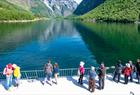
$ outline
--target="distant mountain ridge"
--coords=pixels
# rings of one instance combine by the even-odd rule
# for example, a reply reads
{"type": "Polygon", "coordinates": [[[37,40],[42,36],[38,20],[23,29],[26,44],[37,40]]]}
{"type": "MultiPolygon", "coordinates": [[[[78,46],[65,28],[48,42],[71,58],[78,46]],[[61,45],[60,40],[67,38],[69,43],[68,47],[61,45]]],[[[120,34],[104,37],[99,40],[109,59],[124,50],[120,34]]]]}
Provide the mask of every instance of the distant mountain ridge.
{"type": "Polygon", "coordinates": [[[93,9],[89,12],[80,17],[82,19],[93,19],[105,21],[121,22],[131,22],[140,21],[140,0],[106,0],[106,1],[95,8],[93,9]]]}
{"type": "Polygon", "coordinates": [[[72,14],[75,9],[76,9],[78,5],[77,2],[76,2],[73,0],[43,0],[43,1],[46,5],[50,11],[52,15],[53,14],[55,16],[67,16],[72,14]]]}
{"type": "Polygon", "coordinates": [[[36,16],[40,16],[38,17],[42,16],[53,17],[62,16],[66,16],[71,15],[78,5],[74,0],[6,0],[9,2],[24,9],[28,11],[30,11],[36,16]]]}

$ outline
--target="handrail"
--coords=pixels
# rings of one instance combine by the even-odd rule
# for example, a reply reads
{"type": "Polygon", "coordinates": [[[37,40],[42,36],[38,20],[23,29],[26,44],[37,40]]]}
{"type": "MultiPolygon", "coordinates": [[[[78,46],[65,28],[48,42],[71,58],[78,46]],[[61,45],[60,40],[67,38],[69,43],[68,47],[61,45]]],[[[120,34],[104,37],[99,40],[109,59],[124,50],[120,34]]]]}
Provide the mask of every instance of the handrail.
{"type": "MultiPolygon", "coordinates": [[[[29,70],[27,71],[21,71],[21,79],[33,79],[44,78],[45,76],[44,70],[29,70]]],[[[59,69],[59,77],[69,76],[73,76],[77,75],[78,68],[68,68],[66,69],[59,69]]],[[[2,72],[0,72],[0,79],[5,79],[5,74],[4,76],[2,72]]],[[[91,68],[85,68],[85,75],[87,75],[90,69],[91,68]]],[[[106,67],[106,70],[114,69],[113,65],[112,67],[106,67]]]]}

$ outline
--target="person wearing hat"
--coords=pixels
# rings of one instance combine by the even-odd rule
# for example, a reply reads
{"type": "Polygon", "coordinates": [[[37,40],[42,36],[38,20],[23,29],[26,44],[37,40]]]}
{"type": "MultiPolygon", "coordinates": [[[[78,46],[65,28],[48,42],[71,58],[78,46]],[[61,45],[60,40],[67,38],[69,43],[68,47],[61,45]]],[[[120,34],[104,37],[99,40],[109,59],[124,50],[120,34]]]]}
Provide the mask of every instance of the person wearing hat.
{"type": "Polygon", "coordinates": [[[84,64],[86,64],[82,61],[81,60],[79,67],[79,69],[78,69],[80,73],[80,76],[78,80],[78,83],[82,85],[83,83],[83,78],[85,70],[84,69],[84,64]]]}
{"type": "Polygon", "coordinates": [[[94,92],[95,90],[95,80],[96,76],[95,67],[91,66],[91,71],[90,69],[89,75],[88,88],[89,91],[94,92]]]}
{"type": "Polygon", "coordinates": [[[10,90],[10,88],[12,84],[13,72],[13,68],[11,63],[7,64],[3,71],[3,73],[6,77],[6,85],[5,85],[7,90],[10,90]]]}
{"type": "Polygon", "coordinates": [[[125,79],[125,83],[123,84],[128,84],[128,77],[129,77],[131,72],[131,68],[129,63],[126,63],[126,65],[124,69],[123,68],[123,72],[125,79]]]}
{"type": "Polygon", "coordinates": [[[15,64],[11,65],[13,66],[14,70],[13,74],[15,79],[14,80],[14,86],[17,87],[19,86],[21,74],[20,71],[20,67],[15,64]]]}

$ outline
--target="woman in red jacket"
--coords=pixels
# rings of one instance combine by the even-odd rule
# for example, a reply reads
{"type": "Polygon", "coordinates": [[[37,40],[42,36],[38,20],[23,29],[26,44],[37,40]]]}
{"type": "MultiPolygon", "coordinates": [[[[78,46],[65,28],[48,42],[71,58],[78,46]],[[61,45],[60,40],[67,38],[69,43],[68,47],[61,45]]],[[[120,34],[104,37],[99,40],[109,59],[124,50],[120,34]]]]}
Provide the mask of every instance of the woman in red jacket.
{"type": "Polygon", "coordinates": [[[125,79],[125,83],[123,84],[128,84],[128,77],[130,76],[131,70],[130,64],[127,63],[125,68],[124,68],[123,72],[125,79]]]}

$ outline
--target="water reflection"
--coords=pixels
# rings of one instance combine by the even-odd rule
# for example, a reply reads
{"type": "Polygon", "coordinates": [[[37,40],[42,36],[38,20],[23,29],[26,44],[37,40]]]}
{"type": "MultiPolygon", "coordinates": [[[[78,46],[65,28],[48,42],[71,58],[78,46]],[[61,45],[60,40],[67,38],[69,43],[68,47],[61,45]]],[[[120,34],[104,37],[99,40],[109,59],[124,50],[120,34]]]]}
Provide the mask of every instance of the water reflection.
{"type": "Polygon", "coordinates": [[[114,24],[100,23],[75,23],[76,28],[77,28],[84,40],[87,44],[88,47],[96,57],[96,58],[98,62],[105,61],[106,65],[109,66],[114,65],[115,61],[119,59],[123,60],[124,63],[129,60],[136,61],[136,59],[140,57],[140,48],[139,50],[140,45],[140,41],[139,26],[135,24],[118,24],[112,23],[114,24]]]}
{"type": "Polygon", "coordinates": [[[97,65],[96,61],[91,53],[86,46],[79,33],[70,21],[42,21],[38,22],[31,23],[11,24],[1,24],[0,27],[0,44],[0,63],[1,70],[8,62],[16,63],[22,67],[22,69],[43,69],[43,65],[47,62],[48,58],[58,62],[60,66],[60,68],[73,68],[78,66],[80,60],[84,60],[86,62],[86,66],[88,67],[92,64],[93,65],[97,65]]]}
{"type": "Polygon", "coordinates": [[[136,24],[118,24],[97,23],[88,23],[65,21],[59,21],[53,20],[55,21],[43,21],[31,23],[11,24],[0,24],[0,64],[1,70],[8,62],[16,63],[22,67],[22,69],[43,69],[43,65],[46,63],[49,58],[53,60],[53,64],[56,60],[59,64],[61,69],[62,68],[73,68],[78,67],[80,61],[82,60],[86,62],[85,66],[88,67],[91,65],[97,66],[97,63],[104,61],[107,67],[115,64],[116,60],[121,59],[125,62],[129,59],[133,61],[135,61],[139,56],[140,58],[140,48],[139,50],[140,44],[140,26],[136,24]]]}

